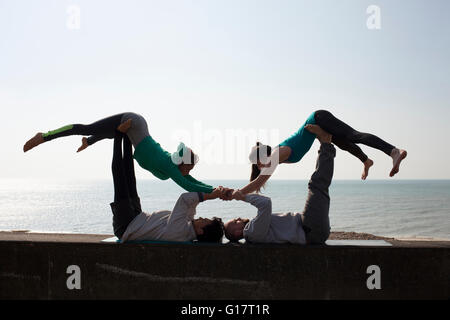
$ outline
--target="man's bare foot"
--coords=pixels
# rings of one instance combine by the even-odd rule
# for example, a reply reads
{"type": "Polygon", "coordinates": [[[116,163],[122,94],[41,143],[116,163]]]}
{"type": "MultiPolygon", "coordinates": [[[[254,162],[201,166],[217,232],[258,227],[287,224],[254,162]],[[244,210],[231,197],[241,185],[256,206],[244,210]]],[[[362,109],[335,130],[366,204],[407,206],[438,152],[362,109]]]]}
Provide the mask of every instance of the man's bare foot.
{"type": "Polygon", "coordinates": [[[370,167],[375,163],[370,159],[367,159],[364,163],[364,170],[361,177],[362,180],[366,180],[367,177],[369,172],[370,167]]]}
{"type": "Polygon", "coordinates": [[[27,141],[23,147],[23,151],[26,152],[39,145],[45,142],[43,137],[43,133],[37,133],[34,137],[27,141]]]}
{"type": "Polygon", "coordinates": [[[326,131],[319,127],[321,126],[308,124],[308,125],[305,126],[306,129],[317,136],[318,140],[322,143],[331,143],[332,139],[332,135],[326,131]]]}
{"type": "Polygon", "coordinates": [[[393,167],[390,173],[390,177],[392,177],[397,173],[399,172],[399,167],[402,160],[406,158],[407,154],[407,151],[402,149],[398,149],[396,148],[392,150],[391,155],[391,156],[393,160],[393,167]]]}
{"type": "Polygon", "coordinates": [[[82,145],[78,148],[77,153],[85,149],[89,146],[88,143],[87,139],[88,138],[84,137],[82,139],[82,145]]]}
{"type": "Polygon", "coordinates": [[[118,126],[117,130],[123,133],[126,133],[130,128],[132,124],[132,119],[128,119],[128,120],[124,122],[118,126]]]}

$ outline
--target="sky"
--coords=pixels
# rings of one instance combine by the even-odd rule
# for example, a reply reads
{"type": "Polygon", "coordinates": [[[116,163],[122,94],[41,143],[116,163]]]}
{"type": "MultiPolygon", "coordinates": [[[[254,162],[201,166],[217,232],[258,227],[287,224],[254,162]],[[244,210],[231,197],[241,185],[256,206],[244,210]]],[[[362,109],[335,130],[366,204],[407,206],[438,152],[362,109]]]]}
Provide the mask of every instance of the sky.
{"type": "MultiPolygon", "coordinates": [[[[295,132],[311,113],[318,109],[326,109],[359,131],[372,133],[409,153],[395,179],[450,179],[448,120],[450,116],[450,36],[450,1],[401,0],[393,1],[370,0],[316,1],[288,0],[201,0],[122,1],[0,0],[0,95],[2,146],[0,178],[107,179],[111,177],[112,140],[102,141],[77,154],[81,136],[67,137],[44,144],[24,155],[22,145],[37,132],[44,132],[72,123],[89,123],[117,113],[131,111],[141,114],[148,122],[150,133],[169,153],[174,151],[181,140],[199,155],[200,161],[191,174],[199,180],[218,179],[248,179],[250,174],[248,155],[256,141],[276,145],[295,132]]],[[[273,179],[309,179],[314,167],[319,145],[317,141],[300,163],[280,166],[273,179]]],[[[338,149],[334,179],[359,179],[362,171],[361,161],[338,149]]],[[[393,161],[379,150],[361,147],[375,163],[368,179],[388,179],[393,161]]],[[[152,174],[136,166],[138,179],[152,179],[152,174]]]]}

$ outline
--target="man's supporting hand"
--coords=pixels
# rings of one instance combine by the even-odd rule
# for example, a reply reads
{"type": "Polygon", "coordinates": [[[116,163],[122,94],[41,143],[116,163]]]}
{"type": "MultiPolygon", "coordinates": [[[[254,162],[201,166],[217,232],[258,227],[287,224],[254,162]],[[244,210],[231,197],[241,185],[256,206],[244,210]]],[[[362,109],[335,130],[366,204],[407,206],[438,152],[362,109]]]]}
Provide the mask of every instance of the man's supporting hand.
{"type": "Polygon", "coordinates": [[[224,186],[218,186],[220,187],[215,188],[212,193],[209,194],[205,194],[205,200],[215,199],[219,198],[226,201],[235,200],[244,200],[246,195],[239,190],[235,190],[230,188],[222,187],[224,186]]]}
{"type": "Polygon", "coordinates": [[[224,200],[231,200],[231,196],[233,191],[233,189],[225,187],[222,187],[222,192],[220,196],[221,199],[224,200]]]}
{"type": "Polygon", "coordinates": [[[223,191],[220,197],[223,200],[225,200],[228,201],[233,199],[231,197],[234,190],[234,189],[227,188],[223,188],[223,191]]]}
{"type": "Polygon", "coordinates": [[[131,127],[132,123],[132,119],[128,119],[128,120],[121,124],[117,127],[117,130],[123,133],[127,133],[128,131],[131,127]]]}
{"type": "Polygon", "coordinates": [[[223,191],[223,186],[222,188],[221,186],[214,189],[213,192],[209,193],[210,194],[206,193],[204,194],[204,198],[205,200],[209,200],[216,199],[220,197],[223,191]]]}
{"type": "Polygon", "coordinates": [[[233,191],[233,189],[226,188],[222,186],[221,186],[214,188],[213,192],[209,193],[210,194],[205,193],[204,195],[204,199],[206,200],[210,200],[219,198],[223,200],[231,200],[231,195],[233,191]]]}

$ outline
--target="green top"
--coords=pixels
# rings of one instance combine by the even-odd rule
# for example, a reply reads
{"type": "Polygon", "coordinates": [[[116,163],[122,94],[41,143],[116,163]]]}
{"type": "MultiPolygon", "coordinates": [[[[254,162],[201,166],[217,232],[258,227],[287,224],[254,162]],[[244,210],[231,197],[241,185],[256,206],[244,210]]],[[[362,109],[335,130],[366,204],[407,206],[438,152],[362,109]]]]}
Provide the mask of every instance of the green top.
{"type": "Polygon", "coordinates": [[[317,136],[305,129],[306,124],[316,124],[315,117],[315,112],[310,115],[306,121],[300,128],[300,129],[291,136],[281,143],[280,142],[279,146],[287,146],[291,148],[291,154],[287,160],[288,163],[296,163],[300,161],[303,157],[310,149],[316,137],[317,136]]]}
{"type": "Polygon", "coordinates": [[[134,157],[141,167],[151,172],[156,177],[162,180],[166,180],[170,178],[182,188],[189,192],[200,192],[211,193],[215,189],[211,186],[198,181],[189,175],[183,176],[179,170],[178,166],[172,162],[171,154],[164,150],[151,136],[147,136],[135,147],[134,157]]]}

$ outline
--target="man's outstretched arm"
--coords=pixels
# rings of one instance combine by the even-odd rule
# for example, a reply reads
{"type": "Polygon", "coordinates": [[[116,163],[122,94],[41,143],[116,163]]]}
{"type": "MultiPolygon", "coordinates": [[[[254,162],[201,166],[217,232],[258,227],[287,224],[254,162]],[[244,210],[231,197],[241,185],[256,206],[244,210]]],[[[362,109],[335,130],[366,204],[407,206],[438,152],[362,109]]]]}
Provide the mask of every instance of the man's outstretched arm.
{"type": "Polygon", "coordinates": [[[262,195],[256,194],[250,194],[245,196],[244,201],[249,203],[256,207],[258,210],[257,216],[250,221],[246,226],[244,230],[244,234],[245,238],[251,242],[264,242],[270,227],[271,220],[272,214],[272,203],[270,198],[262,195]]]}
{"type": "Polygon", "coordinates": [[[170,220],[178,220],[185,221],[187,217],[187,219],[192,220],[196,213],[196,208],[199,203],[207,200],[211,200],[219,198],[224,191],[224,188],[220,187],[214,189],[212,193],[194,192],[188,192],[181,194],[174,207],[171,215],[170,220]]]}

